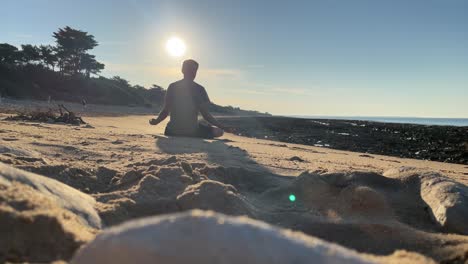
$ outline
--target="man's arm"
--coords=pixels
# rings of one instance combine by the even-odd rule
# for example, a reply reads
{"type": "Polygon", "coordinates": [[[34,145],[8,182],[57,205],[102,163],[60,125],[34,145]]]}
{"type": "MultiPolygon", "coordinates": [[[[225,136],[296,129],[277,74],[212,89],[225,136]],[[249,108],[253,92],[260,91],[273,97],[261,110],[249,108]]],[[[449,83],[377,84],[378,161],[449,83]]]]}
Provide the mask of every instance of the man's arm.
{"type": "Polygon", "coordinates": [[[200,104],[200,109],[199,109],[201,114],[206,121],[215,126],[224,130],[224,126],[220,123],[209,113],[208,108],[208,103],[206,103],[201,105],[200,104]]]}
{"type": "Polygon", "coordinates": [[[161,122],[166,119],[169,114],[169,111],[165,106],[161,111],[156,119],[150,119],[149,123],[152,125],[157,125],[161,122]]]}
{"type": "Polygon", "coordinates": [[[209,113],[208,108],[210,104],[211,103],[207,93],[204,87],[200,86],[199,94],[198,92],[196,98],[196,99],[199,105],[199,110],[204,119],[212,125],[213,125],[225,131],[233,133],[234,131],[233,129],[229,128],[228,128],[223,125],[215,118],[209,113]]]}
{"type": "Polygon", "coordinates": [[[156,119],[153,119],[155,118],[149,120],[150,125],[157,125],[161,122],[166,119],[170,112],[170,107],[171,101],[169,95],[168,97],[170,88],[170,86],[167,91],[165,96],[163,109],[161,111],[156,119]]]}

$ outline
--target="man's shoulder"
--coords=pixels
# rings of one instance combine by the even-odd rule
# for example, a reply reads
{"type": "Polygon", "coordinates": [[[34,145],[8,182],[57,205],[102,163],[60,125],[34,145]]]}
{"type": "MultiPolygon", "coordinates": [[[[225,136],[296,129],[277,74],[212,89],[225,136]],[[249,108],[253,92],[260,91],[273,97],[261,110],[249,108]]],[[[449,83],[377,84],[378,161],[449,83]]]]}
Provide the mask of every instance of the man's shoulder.
{"type": "Polygon", "coordinates": [[[205,88],[201,85],[195,82],[187,82],[187,81],[183,79],[172,83],[168,86],[168,90],[171,89],[179,89],[178,87],[180,87],[180,89],[186,89],[194,90],[198,92],[202,92],[205,91],[205,88]]]}
{"type": "Polygon", "coordinates": [[[168,85],[171,86],[186,85],[190,85],[198,87],[204,88],[203,86],[193,81],[189,82],[185,81],[187,80],[182,79],[177,81],[176,81],[168,85]]]}
{"type": "Polygon", "coordinates": [[[205,90],[205,88],[201,85],[195,82],[193,82],[195,88],[196,88],[200,90],[205,90]]]}
{"type": "Polygon", "coordinates": [[[183,80],[179,80],[174,82],[170,84],[169,83],[168,89],[172,87],[176,87],[179,86],[182,81],[183,80]]]}

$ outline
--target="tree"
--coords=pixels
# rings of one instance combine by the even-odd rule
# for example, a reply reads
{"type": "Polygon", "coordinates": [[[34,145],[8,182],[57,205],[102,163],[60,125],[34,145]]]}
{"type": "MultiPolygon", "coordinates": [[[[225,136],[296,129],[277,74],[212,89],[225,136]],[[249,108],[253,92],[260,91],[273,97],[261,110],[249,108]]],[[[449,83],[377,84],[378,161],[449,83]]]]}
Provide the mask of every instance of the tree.
{"type": "Polygon", "coordinates": [[[163,103],[166,91],[161,86],[154,84],[146,91],[145,96],[148,100],[154,103],[161,105],[163,103]]]}
{"type": "Polygon", "coordinates": [[[3,64],[11,65],[16,63],[18,59],[19,55],[18,52],[18,48],[14,46],[7,43],[4,43],[0,44],[0,63],[3,64]]]}
{"type": "Polygon", "coordinates": [[[132,88],[141,92],[141,91],[145,91],[146,89],[146,88],[140,85],[134,85],[132,88]]]}
{"type": "Polygon", "coordinates": [[[24,45],[21,45],[22,48],[21,53],[21,61],[26,64],[30,64],[34,62],[36,62],[40,60],[40,52],[39,47],[28,44],[24,45]]]}
{"type": "Polygon", "coordinates": [[[40,59],[44,65],[50,67],[53,71],[54,69],[58,59],[55,53],[54,48],[53,46],[47,45],[42,45],[39,47],[40,55],[40,59]]]}
{"type": "Polygon", "coordinates": [[[130,88],[131,86],[128,81],[124,79],[119,76],[115,76],[111,78],[113,79],[112,80],[117,83],[117,86],[126,88],[130,88]]]}
{"type": "Polygon", "coordinates": [[[65,51],[57,47],[54,47],[55,57],[56,55],[57,60],[57,64],[59,72],[64,73],[67,63],[66,64],[67,60],[68,57],[65,51]]]}
{"type": "Polygon", "coordinates": [[[83,69],[85,74],[89,79],[90,75],[91,74],[97,74],[102,70],[104,69],[105,65],[101,63],[97,62],[94,55],[86,54],[86,53],[82,55],[80,63],[80,69],[83,69]]]}
{"type": "Polygon", "coordinates": [[[158,85],[154,84],[150,87],[150,90],[154,90],[162,93],[165,93],[165,89],[158,85]]]}
{"type": "MultiPolygon", "coordinates": [[[[61,28],[56,32],[53,33],[53,36],[56,40],[58,52],[57,50],[57,54],[60,61],[59,66],[60,70],[72,74],[77,74],[82,70],[81,66],[86,64],[82,64],[81,61],[84,58],[87,51],[92,49],[98,45],[97,41],[95,41],[94,36],[90,35],[86,32],[79,30],[74,29],[70,27],[66,26],[65,28],[61,28]]],[[[89,63],[89,57],[84,59],[90,64],[89,63]]]]}

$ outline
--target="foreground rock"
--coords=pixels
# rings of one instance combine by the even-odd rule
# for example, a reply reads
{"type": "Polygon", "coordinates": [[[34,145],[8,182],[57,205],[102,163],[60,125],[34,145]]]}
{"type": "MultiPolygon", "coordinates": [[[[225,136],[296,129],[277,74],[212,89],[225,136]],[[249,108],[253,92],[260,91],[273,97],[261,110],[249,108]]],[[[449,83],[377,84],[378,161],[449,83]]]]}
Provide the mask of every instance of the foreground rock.
{"type": "Polygon", "coordinates": [[[447,232],[468,235],[468,187],[453,180],[437,173],[429,172],[422,173],[412,168],[406,168],[402,168],[388,171],[385,175],[387,176],[405,178],[417,178],[420,182],[420,193],[423,200],[429,206],[433,220],[447,232]]]}
{"type": "Polygon", "coordinates": [[[48,262],[63,259],[69,259],[78,247],[94,238],[96,228],[100,226],[100,220],[92,207],[94,199],[54,180],[38,175],[15,169],[0,163],[0,262],[48,262]]]}
{"type": "Polygon", "coordinates": [[[101,228],[101,220],[94,208],[95,202],[94,198],[79,191],[69,186],[52,179],[32,173],[17,169],[0,163],[0,183],[7,186],[11,184],[11,182],[17,182],[30,187],[36,191],[50,198],[61,207],[72,212],[78,216],[83,224],[93,228],[101,228]]]}
{"type": "Polygon", "coordinates": [[[246,263],[268,264],[275,263],[371,263],[351,250],[294,232],[281,230],[264,223],[242,217],[235,218],[211,212],[195,210],[187,213],[175,214],[132,221],[110,229],[98,235],[96,239],[80,250],[72,260],[75,264],[110,263],[164,263],[168,264],[185,263],[212,263],[231,264],[246,263]]]}
{"type": "Polygon", "coordinates": [[[421,195],[423,199],[431,208],[434,219],[448,232],[468,235],[468,188],[463,185],[445,177],[442,179],[437,175],[431,174],[421,175],[421,195]]]}

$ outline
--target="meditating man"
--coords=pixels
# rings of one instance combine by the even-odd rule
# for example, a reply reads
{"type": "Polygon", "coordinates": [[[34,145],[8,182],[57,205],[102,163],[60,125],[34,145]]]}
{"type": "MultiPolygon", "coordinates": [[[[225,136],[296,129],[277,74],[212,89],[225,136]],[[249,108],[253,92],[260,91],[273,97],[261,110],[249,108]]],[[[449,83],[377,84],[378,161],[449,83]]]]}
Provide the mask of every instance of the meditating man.
{"type": "Polygon", "coordinates": [[[219,137],[223,135],[222,125],[209,113],[208,108],[210,101],[206,91],[204,87],[194,82],[197,72],[199,64],[193,60],[187,60],[183,62],[182,71],[184,78],[169,85],[166,94],[163,108],[156,119],[152,119],[148,122],[152,125],[156,125],[163,121],[170,113],[170,120],[165,130],[165,135],[172,136],[182,136],[206,138],[210,138],[219,137]],[[202,114],[203,118],[212,125],[209,125],[198,122],[198,113],[202,114]]]}

